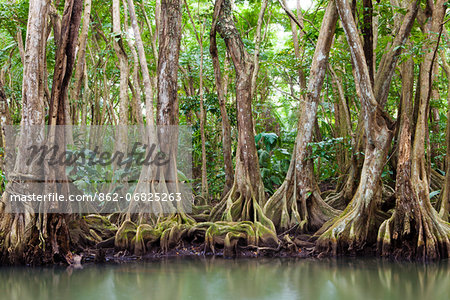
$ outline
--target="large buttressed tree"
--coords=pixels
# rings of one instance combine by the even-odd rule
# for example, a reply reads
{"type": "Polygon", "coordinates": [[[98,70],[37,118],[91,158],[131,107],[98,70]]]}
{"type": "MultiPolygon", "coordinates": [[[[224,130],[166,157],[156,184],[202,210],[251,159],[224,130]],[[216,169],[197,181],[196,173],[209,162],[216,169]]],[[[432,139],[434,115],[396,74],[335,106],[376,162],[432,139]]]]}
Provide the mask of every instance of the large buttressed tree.
{"type": "Polygon", "coordinates": [[[425,149],[428,114],[433,84],[433,66],[436,62],[438,46],[441,38],[446,7],[445,1],[437,0],[433,2],[429,0],[428,7],[431,11],[431,16],[424,25],[423,30],[430,42],[423,49],[425,54],[420,66],[420,78],[424,79],[421,83],[419,95],[416,95],[418,112],[415,128],[411,129],[409,123],[410,113],[410,100],[411,80],[412,72],[408,66],[412,62],[407,62],[403,70],[404,80],[404,95],[402,111],[403,122],[401,124],[399,161],[397,167],[396,195],[397,199],[395,211],[392,217],[384,222],[380,228],[378,238],[380,251],[384,255],[394,255],[405,257],[428,259],[445,258],[450,256],[450,224],[440,218],[437,212],[430,202],[427,157],[425,149]],[[414,129],[414,139],[411,144],[411,133],[414,129]]]}
{"type": "Polygon", "coordinates": [[[28,167],[22,163],[29,154],[24,150],[38,141],[39,137],[31,129],[31,126],[38,125],[44,125],[45,119],[45,114],[43,97],[44,93],[43,80],[43,68],[45,56],[46,35],[49,1],[30,0],[26,40],[25,45],[25,56],[23,76],[22,103],[23,103],[22,118],[22,122],[23,128],[30,128],[28,131],[22,132],[20,142],[19,150],[13,172],[9,175],[10,181],[3,195],[2,202],[0,208],[2,215],[0,230],[3,242],[1,246],[2,260],[8,261],[12,263],[25,260],[25,251],[28,251],[27,246],[32,237],[32,233],[35,229],[36,216],[33,212],[29,212],[22,214],[6,214],[8,202],[8,198],[12,194],[17,193],[22,189],[29,191],[33,186],[21,183],[20,178],[15,179],[15,174],[27,174],[32,177],[35,176],[41,176],[42,169],[31,163],[28,167]]]}
{"type": "Polygon", "coordinates": [[[262,207],[266,201],[265,197],[264,188],[259,169],[258,157],[254,137],[254,126],[252,114],[252,99],[251,90],[252,78],[254,67],[251,55],[247,51],[233,20],[233,12],[230,0],[217,0],[214,7],[213,24],[223,39],[234,66],[236,77],[235,83],[236,87],[237,116],[238,130],[238,141],[236,163],[233,185],[221,202],[212,212],[212,219],[223,219],[229,221],[242,221],[249,220],[262,225],[274,233],[274,227],[272,222],[264,215],[262,207]]]}
{"type": "Polygon", "coordinates": [[[37,263],[45,263],[59,261],[71,262],[69,234],[67,224],[67,216],[47,213],[48,206],[43,207],[39,215],[24,203],[23,213],[6,213],[10,195],[18,194],[40,194],[54,192],[68,193],[67,185],[55,184],[57,180],[65,181],[65,173],[61,173],[61,168],[50,168],[46,161],[42,164],[35,159],[28,164],[24,163],[29,157],[32,145],[40,145],[46,140],[51,143],[65,143],[65,131],[54,130],[54,125],[65,125],[67,102],[67,94],[75,59],[75,51],[82,10],[82,0],[65,1],[62,19],[56,14],[54,21],[56,49],[54,77],[50,102],[48,125],[51,126],[47,138],[44,132],[45,119],[44,84],[46,51],[50,5],[50,1],[31,0],[29,8],[23,77],[21,129],[17,156],[14,168],[9,176],[10,180],[3,195],[0,211],[2,215],[0,230],[3,242],[1,245],[2,259],[10,263],[22,262],[37,263]],[[45,185],[34,183],[41,180],[44,175],[46,180],[45,185]],[[64,190],[57,190],[59,185],[64,190]]]}
{"type": "Polygon", "coordinates": [[[379,65],[373,86],[372,85],[369,70],[350,4],[348,0],[336,0],[338,11],[350,50],[357,93],[361,102],[363,127],[365,139],[365,156],[358,186],[351,201],[342,213],[330,222],[325,224],[323,229],[319,231],[318,249],[322,251],[341,252],[357,252],[364,249],[368,245],[375,244],[377,237],[377,230],[383,219],[377,215],[378,208],[381,198],[381,174],[387,158],[387,154],[392,141],[394,125],[389,115],[384,109],[387,98],[392,77],[401,51],[407,40],[417,14],[419,1],[410,1],[408,8],[397,34],[392,43],[383,56],[379,65]]]}

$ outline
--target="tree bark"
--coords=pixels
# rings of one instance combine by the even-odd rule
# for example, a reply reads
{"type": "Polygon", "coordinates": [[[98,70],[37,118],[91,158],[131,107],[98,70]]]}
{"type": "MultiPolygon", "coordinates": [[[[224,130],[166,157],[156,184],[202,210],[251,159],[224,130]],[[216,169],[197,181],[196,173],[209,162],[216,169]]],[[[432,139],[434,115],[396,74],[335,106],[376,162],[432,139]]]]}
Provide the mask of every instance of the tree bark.
{"type": "Polygon", "coordinates": [[[256,85],[257,80],[259,71],[259,59],[261,44],[261,36],[262,26],[264,19],[265,12],[267,8],[268,4],[268,0],[263,0],[258,17],[256,32],[254,40],[255,48],[253,58],[254,70],[252,75],[251,88],[251,95],[252,99],[255,97],[256,85]]]}
{"type": "Polygon", "coordinates": [[[417,256],[428,259],[441,258],[450,257],[450,225],[439,218],[437,211],[431,206],[429,195],[429,181],[427,173],[427,167],[425,149],[425,135],[427,127],[427,117],[432,89],[432,72],[440,40],[446,8],[444,0],[437,0],[432,7],[432,14],[431,18],[425,26],[425,30],[429,42],[424,50],[426,53],[420,68],[421,72],[420,76],[423,80],[421,84],[419,99],[419,107],[414,137],[412,152],[412,164],[411,171],[412,191],[418,202],[420,210],[415,212],[416,227],[416,231],[413,236],[417,242],[416,246],[417,256]]]}
{"type": "MultiPolygon", "coordinates": [[[[75,63],[75,52],[81,20],[83,0],[70,0],[65,2],[64,12],[62,17],[57,48],[51,95],[49,106],[49,121],[48,119],[49,130],[46,142],[48,146],[59,145],[62,155],[68,142],[72,145],[72,131],[66,129],[71,127],[62,125],[71,125],[70,120],[67,119],[69,107],[68,96],[68,91],[75,63]]],[[[51,251],[45,259],[51,261],[60,260],[71,264],[72,256],[70,250],[70,243],[68,223],[69,218],[68,214],[45,214],[39,219],[44,238],[48,239],[47,243],[51,246],[51,251]]],[[[62,165],[51,165],[48,161],[44,161],[45,179],[46,183],[45,188],[45,194],[56,193],[63,195],[67,198],[69,193],[68,179],[66,173],[66,166],[62,165]]],[[[63,203],[44,203],[44,212],[56,208],[67,213],[70,213],[69,207],[63,203]]]]}
{"type": "Polygon", "coordinates": [[[364,38],[364,42],[363,47],[367,65],[369,70],[369,75],[371,80],[372,86],[374,83],[374,65],[373,58],[374,60],[373,37],[373,24],[372,20],[373,16],[373,9],[372,0],[363,0],[363,22],[361,30],[364,38]]]}
{"type": "Polygon", "coordinates": [[[145,54],[144,46],[137,21],[134,4],[132,0],[127,0],[130,14],[131,22],[135,37],[137,50],[138,52],[142,75],[145,95],[145,102],[147,113],[147,124],[152,126],[156,123],[154,123],[153,93],[148,67],[147,60],[145,54]]]}
{"type": "Polygon", "coordinates": [[[80,97],[81,90],[83,83],[83,78],[86,61],[86,46],[87,42],[88,32],[90,21],[91,8],[92,0],[85,0],[83,16],[83,23],[79,39],[79,48],[77,54],[77,63],[75,67],[74,84],[73,88],[71,92],[71,97],[76,104],[80,102],[79,96],[80,97]]]}
{"type": "Polygon", "coordinates": [[[6,127],[12,125],[12,121],[9,107],[6,95],[3,88],[3,83],[0,78],[0,131],[1,129],[0,139],[1,147],[4,148],[4,156],[1,160],[0,164],[3,174],[9,174],[12,170],[14,166],[15,158],[12,154],[14,153],[13,149],[13,145],[11,140],[7,141],[8,130],[10,130],[6,127]]]}

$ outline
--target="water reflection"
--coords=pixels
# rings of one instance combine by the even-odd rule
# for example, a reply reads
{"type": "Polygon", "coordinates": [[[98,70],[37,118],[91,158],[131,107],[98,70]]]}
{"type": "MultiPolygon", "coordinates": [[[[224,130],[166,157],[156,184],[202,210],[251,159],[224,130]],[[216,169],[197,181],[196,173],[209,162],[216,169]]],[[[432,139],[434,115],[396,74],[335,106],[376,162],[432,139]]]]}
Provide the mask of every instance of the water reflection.
{"type": "Polygon", "coordinates": [[[57,268],[0,268],[0,299],[183,299],[364,299],[447,299],[450,294],[450,265],[449,260],[433,264],[395,263],[383,260],[344,259],[320,260],[265,259],[261,260],[185,259],[170,259],[166,261],[112,265],[90,266],[77,270],[57,268]]]}

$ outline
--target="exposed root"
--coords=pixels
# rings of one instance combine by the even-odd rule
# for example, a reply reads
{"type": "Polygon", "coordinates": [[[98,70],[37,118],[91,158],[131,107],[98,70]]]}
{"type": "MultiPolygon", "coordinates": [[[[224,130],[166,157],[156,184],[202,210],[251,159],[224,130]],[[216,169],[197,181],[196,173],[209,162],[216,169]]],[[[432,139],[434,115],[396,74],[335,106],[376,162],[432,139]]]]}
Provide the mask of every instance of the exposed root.
{"type": "Polygon", "coordinates": [[[382,256],[391,256],[412,259],[434,259],[450,257],[450,224],[441,220],[435,210],[429,205],[419,205],[417,203],[407,210],[396,210],[391,218],[383,222],[379,230],[378,237],[378,250],[382,256]]]}
{"type": "Polygon", "coordinates": [[[14,211],[9,200],[10,195],[20,194],[26,191],[37,193],[39,192],[35,184],[21,181],[11,180],[8,184],[0,202],[0,214],[1,218],[0,227],[0,263],[11,264],[31,264],[36,265],[61,262],[68,264],[71,257],[69,231],[65,215],[44,213],[36,214],[31,206],[27,203],[21,203],[18,205],[23,205],[19,213],[14,211]]]}
{"type": "Polygon", "coordinates": [[[237,254],[238,246],[252,246],[257,247],[261,246],[271,248],[279,246],[279,242],[277,237],[274,232],[258,222],[254,223],[249,221],[235,222],[207,222],[194,224],[180,223],[174,219],[167,219],[155,226],[144,224],[137,226],[133,223],[129,221],[116,233],[116,247],[133,251],[137,255],[143,255],[151,249],[156,246],[164,253],[181,246],[185,241],[192,243],[197,242],[205,244],[205,252],[212,251],[215,255],[218,248],[223,249],[223,255],[226,257],[233,257],[237,254]]]}
{"type": "Polygon", "coordinates": [[[253,246],[257,247],[261,245],[272,247],[280,245],[276,235],[274,235],[273,231],[269,230],[259,222],[254,223],[247,221],[243,221],[241,222],[220,222],[212,223],[206,231],[205,236],[205,251],[210,250],[215,254],[218,246],[222,246],[224,250],[223,255],[226,257],[234,257],[237,252],[237,248],[238,244],[242,244],[244,246],[253,246]]]}
{"type": "Polygon", "coordinates": [[[127,220],[120,227],[116,234],[114,246],[115,245],[116,250],[117,249],[123,250],[121,249],[133,250],[134,248],[134,244],[130,241],[136,236],[137,226],[136,224],[131,221],[127,220]]]}
{"type": "Polygon", "coordinates": [[[333,192],[328,194],[324,200],[328,205],[336,209],[344,210],[347,204],[344,197],[344,192],[345,191],[341,190],[338,192],[333,192]]]}
{"type": "Polygon", "coordinates": [[[346,253],[355,254],[363,250],[366,245],[375,244],[376,240],[378,226],[381,222],[376,215],[376,199],[365,201],[366,193],[360,192],[359,188],[354,198],[340,216],[324,225],[316,234],[320,236],[316,244],[316,251],[320,252],[331,253],[336,256],[339,253],[346,253]]]}
{"type": "Polygon", "coordinates": [[[276,235],[275,227],[273,223],[264,213],[260,203],[262,198],[264,200],[264,188],[262,184],[258,185],[257,190],[252,189],[253,184],[250,183],[248,178],[244,183],[238,184],[237,179],[230,190],[220,203],[214,207],[211,213],[210,221],[225,221],[229,222],[250,221],[256,224],[256,223],[264,227],[269,231],[276,235]]]}
{"type": "Polygon", "coordinates": [[[264,207],[264,212],[269,219],[273,222],[278,230],[283,231],[297,225],[300,232],[310,231],[314,231],[321,227],[328,220],[338,215],[338,211],[325,203],[320,195],[318,187],[314,183],[308,184],[316,187],[309,189],[305,187],[300,189],[296,180],[295,171],[295,164],[291,163],[286,179],[281,186],[267,202],[264,207]]]}
{"type": "Polygon", "coordinates": [[[413,186],[410,177],[410,164],[408,162],[399,166],[396,190],[397,190],[397,197],[396,208],[391,218],[383,222],[378,233],[378,252],[383,256],[391,256],[412,259],[433,259],[450,257],[450,224],[442,220],[439,216],[436,210],[432,207],[429,197],[428,191],[422,187],[427,186],[426,181],[415,178],[415,186],[413,186]]]}

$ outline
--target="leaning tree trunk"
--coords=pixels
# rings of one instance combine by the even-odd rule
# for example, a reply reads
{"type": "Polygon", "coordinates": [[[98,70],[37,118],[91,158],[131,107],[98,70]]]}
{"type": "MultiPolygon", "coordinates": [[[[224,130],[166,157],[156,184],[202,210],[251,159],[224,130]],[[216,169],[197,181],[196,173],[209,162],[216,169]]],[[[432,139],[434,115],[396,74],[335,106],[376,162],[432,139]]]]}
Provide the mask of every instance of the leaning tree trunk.
{"type": "MultiPolygon", "coordinates": [[[[403,2],[402,7],[408,10],[403,19],[398,18],[399,22],[396,22],[396,26],[395,30],[396,34],[389,48],[386,50],[381,59],[374,79],[373,90],[375,98],[381,107],[385,106],[387,100],[392,77],[394,74],[396,64],[402,51],[404,45],[411,31],[417,13],[418,5],[418,0],[410,0],[408,7],[403,2]]],[[[359,183],[360,172],[364,161],[361,156],[356,154],[363,152],[366,143],[365,139],[363,111],[361,111],[359,118],[355,136],[353,143],[353,154],[352,161],[346,176],[342,182],[338,187],[338,195],[333,197],[333,202],[341,203],[350,201],[353,197],[355,190],[359,183]],[[337,198],[342,196],[343,200],[337,198]]]]}
{"type": "Polygon", "coordinates": [[[330,227],[320,237],[317,244],[318,250],[331,251],[336,255],[338,248],[344,252],[361,250],[367,243],[376,241],[376,234],[377,222],[375,214],[377,203],[381,196],[380,181],[381,175],[392,138],[392,123],[388,115],[382,109],[377,102],[372,87],[369,72],[361,42],[348,0],[335,0],[350,49],[354,70],[357,94],[362,103],[364,126],[366,137],[365,157],[359,185],[350,203],[340,216],[335,219],[330,227]]]}
{"type": "Polygon", "coordinates": [[[254,137],[252,111],[251,84],[252,76],[254,67],[252,62],[252,58],[246,50],[234,23],[232,10],[230,0],[217,0],[215,4],[213,22],[217,21],[217,30],[225,41],[227,50],[231,57],[233,62],[236,74],[236,91],[238,134],[238,145],[233,186],[218,205],[212,210],[211,217],[213,220],[240,221],[248,220],[263,226],[268,233],[268,238],[273,237],[276,241],[275,233],[275,229],[272,222],[265,216],[262,210],[262,206],[265,202],[264,188],[259,169],[258,157],[254,137]]]}
{"type": "MultiPolygon", "coordinates": [[[[411,161],[411,198],[408,203],[413,210],[413,216],[401,216],[406,208],[397,206],[399,210],[398,215],[394,215],[395,220],[404,226],[403,237],[407,236],[406,242],[410,246],[411,255],[425,259],[445,258],[450,256],[450,224],[442,220],[439,216],[436,210],[432,207],[429,197],[429,183],[427,173],[427,168],[425,148],[425,136],[427,125],[429,107],[429,103],[432,91],[433,73],[433,66],[436,56],[440,38],[442,31],[443,21],[446,8],[443,0],[438,0],[433,4],[431,20],[425,25],[425,29],[429,42],[424,50],[426,54],[420,68],[421,73],[420,77],[424,79],[421,83],[419,102],[418,115],[415,130],[411,161]]],[[[384,254],[390,253],[389,243],[391,234],[388,220],[380,229],[379,240],[383,239],[383,250],[384,254]]],[[[392,233],[395,241],[395,231],[392,233]]]]}
{"type": "Polygon", "coordinates": [[[312,159],[308,159],[310,152],[309,144],[312,140],[314,125],[316,118],[319,99],[327,67],[329,54],[338,17],[335,2],[331,1],[327,8],[322,24],[312,63],[305,101],[301,101],[298,125],[298,131],[295,148],[291,160],[291,164],[284,182],[264,206],[264,210],[267,215],[274,223],[278,229],[286,229],[298,224],[301,230],[315,230],[319,228],[329,219],[337,215],[337,211],[324,202],[320,195],[320,192],[314,178],[312,159]]]}

